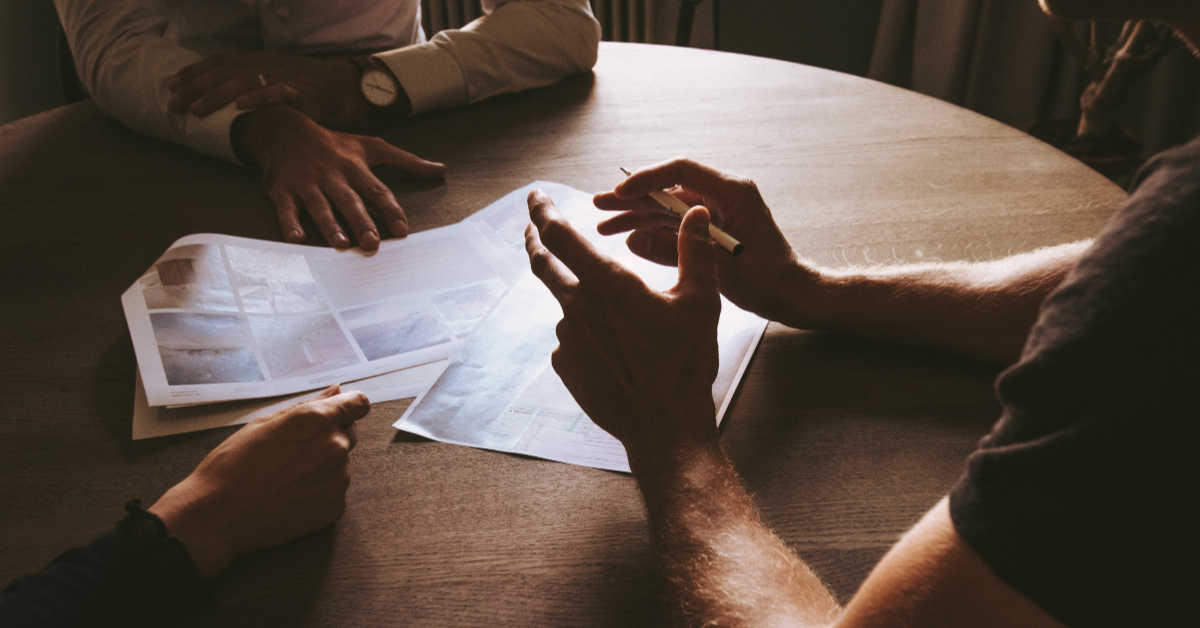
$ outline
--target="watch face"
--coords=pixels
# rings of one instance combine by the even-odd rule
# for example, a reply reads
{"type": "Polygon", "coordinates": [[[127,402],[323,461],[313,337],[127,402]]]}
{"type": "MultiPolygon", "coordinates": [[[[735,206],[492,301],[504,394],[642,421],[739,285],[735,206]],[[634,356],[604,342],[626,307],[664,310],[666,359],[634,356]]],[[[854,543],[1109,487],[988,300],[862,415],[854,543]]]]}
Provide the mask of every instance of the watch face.
{"type": "Polygon", "coordinates": [[[387,72],[377,69],[369,69],[362,74],[360,86],[364,97],[369,103],[377,107],[388,107],[397,102],[397,85],[393,77],[387,72]]]}

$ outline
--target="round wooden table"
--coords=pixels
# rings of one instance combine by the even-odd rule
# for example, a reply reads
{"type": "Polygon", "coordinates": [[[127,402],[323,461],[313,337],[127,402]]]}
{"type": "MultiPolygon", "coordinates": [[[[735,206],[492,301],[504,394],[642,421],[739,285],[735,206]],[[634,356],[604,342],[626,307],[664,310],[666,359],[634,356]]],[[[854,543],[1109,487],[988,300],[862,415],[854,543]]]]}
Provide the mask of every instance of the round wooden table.
{"type": "MultiPolygon", "coordinates": [[[[445,183],[433,185],[389,180],[417,230],[453,222],[533,179],[553,180],[594,192],[612,188],[622,165],[637,167],[682,154],[755,180],[799,254],[825,266],[993,257],[1092,236],[1124,197],[1123,192],[1078,162],[1018,131],[946,103],[861,78],[779,61],[695,49],[604,43],[594,73],[555,86],[414,119],[385,135],[401,147],[452,165],[445,183]]],[[[135,364],[118,297],[177,237],[200,231],[278,239],[274,213],[251,172],[131,133],[84,101],[0,127],[0,203],[4,342],[0,367],[0,584],[40,567],[68,546],[86,543],[119,518],[123,501],[137,495],[150,502],[189,471],[230,429],[140,441],[129,439],[135,364]]],[[[239,560],[216,584],[216,607],[184,623],[191,625],[654,625],[657,588],[639,492],[630,476],[421,440],[389,427],[408,402],[378,404],[360,425],[347,513],[331,530],[239,560]]],[[[939,353],[771,324],[724,423],[723,441],[772,527],[846,600],[894,540],[952,486],[967,455],[998,414],[990,386],[997,369],[939,353]]]]}

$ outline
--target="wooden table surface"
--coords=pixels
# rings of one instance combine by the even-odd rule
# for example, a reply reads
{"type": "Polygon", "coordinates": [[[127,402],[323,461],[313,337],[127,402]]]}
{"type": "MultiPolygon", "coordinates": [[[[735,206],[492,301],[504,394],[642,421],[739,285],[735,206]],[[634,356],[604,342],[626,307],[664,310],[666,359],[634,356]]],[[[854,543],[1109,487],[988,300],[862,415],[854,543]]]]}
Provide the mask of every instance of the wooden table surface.
{"type": "MultiPolygon", "coordinates": [[[[1124,193],[1078,162],[1013,129],[940,101],[860,78],[774,60],[691,49],[604,43],[593,75],[575,77],[556,86],[411,120],[385,135],[403,148],[452,165],[444,185],[389,180],[417,230],[455,222],[532,179],[552,180],[595,192],[618,182],[617,165],[636,167],[683,154],[756,180],[782,228],[801,255],[824,265],[988,258],[1091,236],[1117,206],[1124,193]]],[[[118,297],[176,238],[198,231],[278,239],[274,213],[251,172],[128,132],[85,101],[0,127],[0,267],[3,271],[0,419],[0,584],[43,565],[68,546],[86,543],[121,516],[121,503],[136,495],[151,503],[232,431],[225,429],[135,442],[129,439],[135,363],[118,297]]],[[[217,583],[217,606],[188,625],[653,625],[657,592],[640,497],[631,476],[398,436],[390,426],[408,402],[379,403],[360,424],[347,512],[334,528],[237,562],[217,583]]],[[[893,541],[951,486],[967,454],[998,414],[990,387],[997,369],[929,351],[770,325],[725,421],[722,439],[770,524],[846,600],[893,541]]]]}

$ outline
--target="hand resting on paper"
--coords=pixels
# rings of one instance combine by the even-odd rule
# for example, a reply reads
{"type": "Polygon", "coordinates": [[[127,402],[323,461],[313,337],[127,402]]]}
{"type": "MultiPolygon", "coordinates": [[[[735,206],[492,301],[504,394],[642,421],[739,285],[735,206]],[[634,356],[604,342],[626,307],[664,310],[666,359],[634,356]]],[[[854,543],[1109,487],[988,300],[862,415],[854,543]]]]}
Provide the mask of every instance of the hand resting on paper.
{"type": "Polygon", "coordinates": [[[444,175],[446,164],[428,161],[401,149],[380,138],[328,130],[290,106],[254,110],[237,118],[231,131],[234,148],[241,159],[260,167],[264,187],[276,209],[281,230],[287,242],[300,242],[306,237],[299,220],[299,209],[303,208],[315,222],[326,242],[338,248],[350,246],[351,242],[338,219],[339,214],[362,249],[369,251],[377,249],[381,239],[380,233],[367,208],[374,208],[385,226],[397,237],[407,236],[409,229],[405,213],[390,190],[372,171],[373,167],[386,165],[414,178],[438,178],[444,175]]]}
{"type": "Polygon", "coordinates": [[[163,520],[169,532],[183,543],[202,577],[211,577],[222,571],[234,558],[250,551],[281,544],[324,527],[339,518],[344,511],[346,491],[350,481],[348,457],[355,444],[355,422],[369,412],[369,400],[360,392],[342,392],[334,385],[317,398],[254,421],[241,428],[210,453],[187,478],[166,492],[149,510],[163,520]]]}
{"type": "Polygon", "coordinates": [[[527,197],[532,223],[526,230],[526,247],[534,274],[548,287],[563,308],[563,318],[556,327],[559,345],[552,355],[552,366],[589,417],[624,444],[634,473],[691,449],[711,446],[718,438],[711,388],[718,369],[717,326],[720,310],[714,262],[717,253],[708,236],[709,213],[705,208],[693,208],[682,221],[678,242],[679,282],[664,292],[653,291],[636,276],[615,261],[597,252],[586,239],[569,225],[544,193],[537,189],[527,197]]]}

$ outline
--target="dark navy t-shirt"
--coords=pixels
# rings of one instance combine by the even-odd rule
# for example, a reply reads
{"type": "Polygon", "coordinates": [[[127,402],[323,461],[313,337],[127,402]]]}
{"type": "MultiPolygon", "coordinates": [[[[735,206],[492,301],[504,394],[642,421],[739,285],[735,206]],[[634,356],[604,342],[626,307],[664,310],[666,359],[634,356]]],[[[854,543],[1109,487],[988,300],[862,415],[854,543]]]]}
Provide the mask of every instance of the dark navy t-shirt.
{"type": "Polygon", "coordinates": [[[1018,363],[999,376],[996,387],[1003,415],[968,460],[965,472],[950,494],[950,512],[957,532],[985,561],[996,575],[1058,619],[1072,625],[1145,625],[1195,621],[1190,583],[1197,582],[1195,506],[1195,424],[1200,415],[1200,153],[1200,139],[1152,158],[1138,174],[1135,190],[1066,279],[1045,301],[1018,363]]]}

